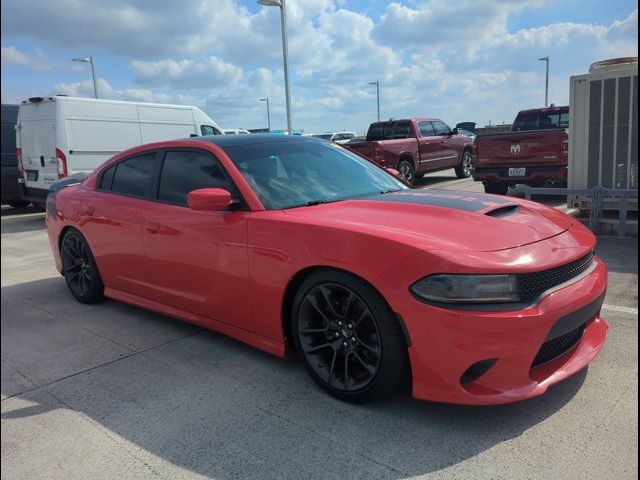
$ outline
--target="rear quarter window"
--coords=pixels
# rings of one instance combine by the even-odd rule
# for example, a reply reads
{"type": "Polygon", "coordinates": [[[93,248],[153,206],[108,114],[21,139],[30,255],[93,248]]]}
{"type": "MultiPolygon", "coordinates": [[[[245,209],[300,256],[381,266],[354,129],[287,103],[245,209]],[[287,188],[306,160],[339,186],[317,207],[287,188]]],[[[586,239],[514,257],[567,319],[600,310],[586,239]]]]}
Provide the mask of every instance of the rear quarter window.
{"type": "Polygon", "coordinates": [[[155,168],[157,155],[155,151],[151,153],[147,153],[118,162],[113,177],[111,189],[112,192],[139,197],[149,197],[155,168]]]}

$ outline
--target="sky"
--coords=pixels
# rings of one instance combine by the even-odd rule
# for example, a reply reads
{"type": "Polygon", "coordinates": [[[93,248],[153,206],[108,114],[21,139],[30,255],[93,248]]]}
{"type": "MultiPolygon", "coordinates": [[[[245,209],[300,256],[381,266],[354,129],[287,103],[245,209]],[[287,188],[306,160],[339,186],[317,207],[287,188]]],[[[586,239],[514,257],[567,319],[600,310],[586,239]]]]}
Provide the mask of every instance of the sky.
{"type": "MultiPolygon", "coordinates": [[[[376,118],[376,91],[370,82],[380,81],[381,118],[439,117],[451,125],[470,120],[482,125],[511,122],[518,110],[543,106],[545,66],[538,58],[550,55],[550,102],[568,104],[569,76],[586,73],[591,63],[607,58],[638,55],[638,2],[621,0],[415,0],[286,0],[289,41],[293,128],[309,133],[351,129],[361,135],[376,118]]],[[[272,128],[286,127],[279,8],[260,6],[253,0],[1,0],[1,103],[18,103],[27,97],[52,95],[93,96],[90,65],[69,61],[73,56],[94,56],[101,98],[197,105],[224,128],[266,128],[266,104],[258,99],[270,97],[272,128]]]]}

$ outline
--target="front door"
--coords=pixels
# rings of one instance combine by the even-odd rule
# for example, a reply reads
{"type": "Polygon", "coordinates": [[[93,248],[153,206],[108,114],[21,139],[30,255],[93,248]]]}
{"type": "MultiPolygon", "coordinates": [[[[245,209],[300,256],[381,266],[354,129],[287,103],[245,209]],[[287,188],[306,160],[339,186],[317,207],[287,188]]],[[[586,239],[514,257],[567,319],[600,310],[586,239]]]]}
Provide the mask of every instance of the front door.
{"type": "Polygon", "coordinates": [[[249,291],[247,241],[247,225],[250,212],[243,208],[240,202],[224,211],[192,211],[187,204],[187,196],[190,191],[201,188],[216,187],[229,189],[234,199],[239,199],[236,189],[218,161],[210,152],[197,149],[166,150],[158,178],[156,200],[146,211],[143,226],[143,241],[147,264],[147,298],[218,321],[249,330],[251,322],[249,291]]]}

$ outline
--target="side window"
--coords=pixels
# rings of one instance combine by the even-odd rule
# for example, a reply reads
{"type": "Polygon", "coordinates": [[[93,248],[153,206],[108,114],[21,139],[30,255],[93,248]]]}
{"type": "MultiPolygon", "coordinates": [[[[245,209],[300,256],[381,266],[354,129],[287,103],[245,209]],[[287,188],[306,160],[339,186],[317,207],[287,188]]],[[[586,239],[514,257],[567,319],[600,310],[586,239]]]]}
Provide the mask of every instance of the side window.
{"type": "Polygon", "coordinates": [[[201,133],[203,136],[208,135],[221,135],[220,131],[214,127],[209,125],[201,125],[200,130],[201,128],[201,133]]]}
{"type": "Polygon", "coordinates": [[[117,163],[117,167],[113,176],[111,191],[118,193],[140,197],[148,197],[155,167],[157,152],[143,154],[117,163]]]}
{"type": "Polygon", "coordinates": [[[393,134],[392,139],[402,139],[411,138],[412,136],[411,126],[409,122],[399,122],[401,123],[396,123],[393,130],[393,134]]]}
{"type": "Polygon", "coordinates": [[[232,197],[237,198],[231,186],[217,160],[212,155],[205,152],[185,151],[168,151],[165,156],[159,182],[158,199],[164,201],[186,206],[188,193],[193,190],[203,188],[226,188],[232,193],[232,197]]]}
{"type": "Polygon", "coordinates": [[[100,190],[111,190],[114,176],[117,167],[117,163],[116,163],[103,172],[101,176],[100,185],[100,190]]]}
{"type": "Polygon", "coordinates": [[[435,121],[434,120],[433,125],[435,129],[436,135],[446,135],[450,133],[451,131],[450,129],[444,122],[440,121],[435,121]]]}
{"type": "Polygon", "coordinates": [[[368,132],[366,137],[367,141],[376,141],[383,140],[384,138],[384,128],[383,124],[378,124],[371,127],[370,128],[368,132]]]}
{"type": "Polygon", "coordinates": [[[435,130],[433,127],[432,123],[429,121],[421,121],[423,122],[418,122],[418,127],[420,131],[421,136],[424,137],[431,137],[436,135],[435,130]]]}

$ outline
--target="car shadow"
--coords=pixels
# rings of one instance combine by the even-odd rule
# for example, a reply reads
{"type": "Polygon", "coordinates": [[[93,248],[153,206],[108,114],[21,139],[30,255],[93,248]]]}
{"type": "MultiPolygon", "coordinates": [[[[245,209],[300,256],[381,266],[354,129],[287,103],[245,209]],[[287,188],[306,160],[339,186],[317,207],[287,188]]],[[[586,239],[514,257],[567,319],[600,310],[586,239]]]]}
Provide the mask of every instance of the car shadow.
{"type": "Polygon", "coordinates": [[[404,395],[388,402],[360,405],[344,403],[326,395],[315,386],[297,360],[284,361],[219,334],[114,301],[87,306],[76,303],[67,292],[62,278],[50,278],[2,288],[2,394],[17,400],[15,408],[3,408],[2,422],[29,418],[44,422],[46,432],[58,441],[65,443],[69,428],[60,433],[45,415],[57,409],[68,409],[82,413],[100,425],[151,454],[191,472],[220,479],[245,478],[310,478],[339,479],[348,476],[394,480],[435,472],[479,454],[530,429],[559,411],[577,394],[587,375],[586,369],[550,389],[546,395],[520,403],[487,407],[472,407],[416,401],[404,395]],[[14,380],[10,372],[20,372],[20,381],[14,380]],[[156,339],[144,345],[145,336],[156,339]]]}

